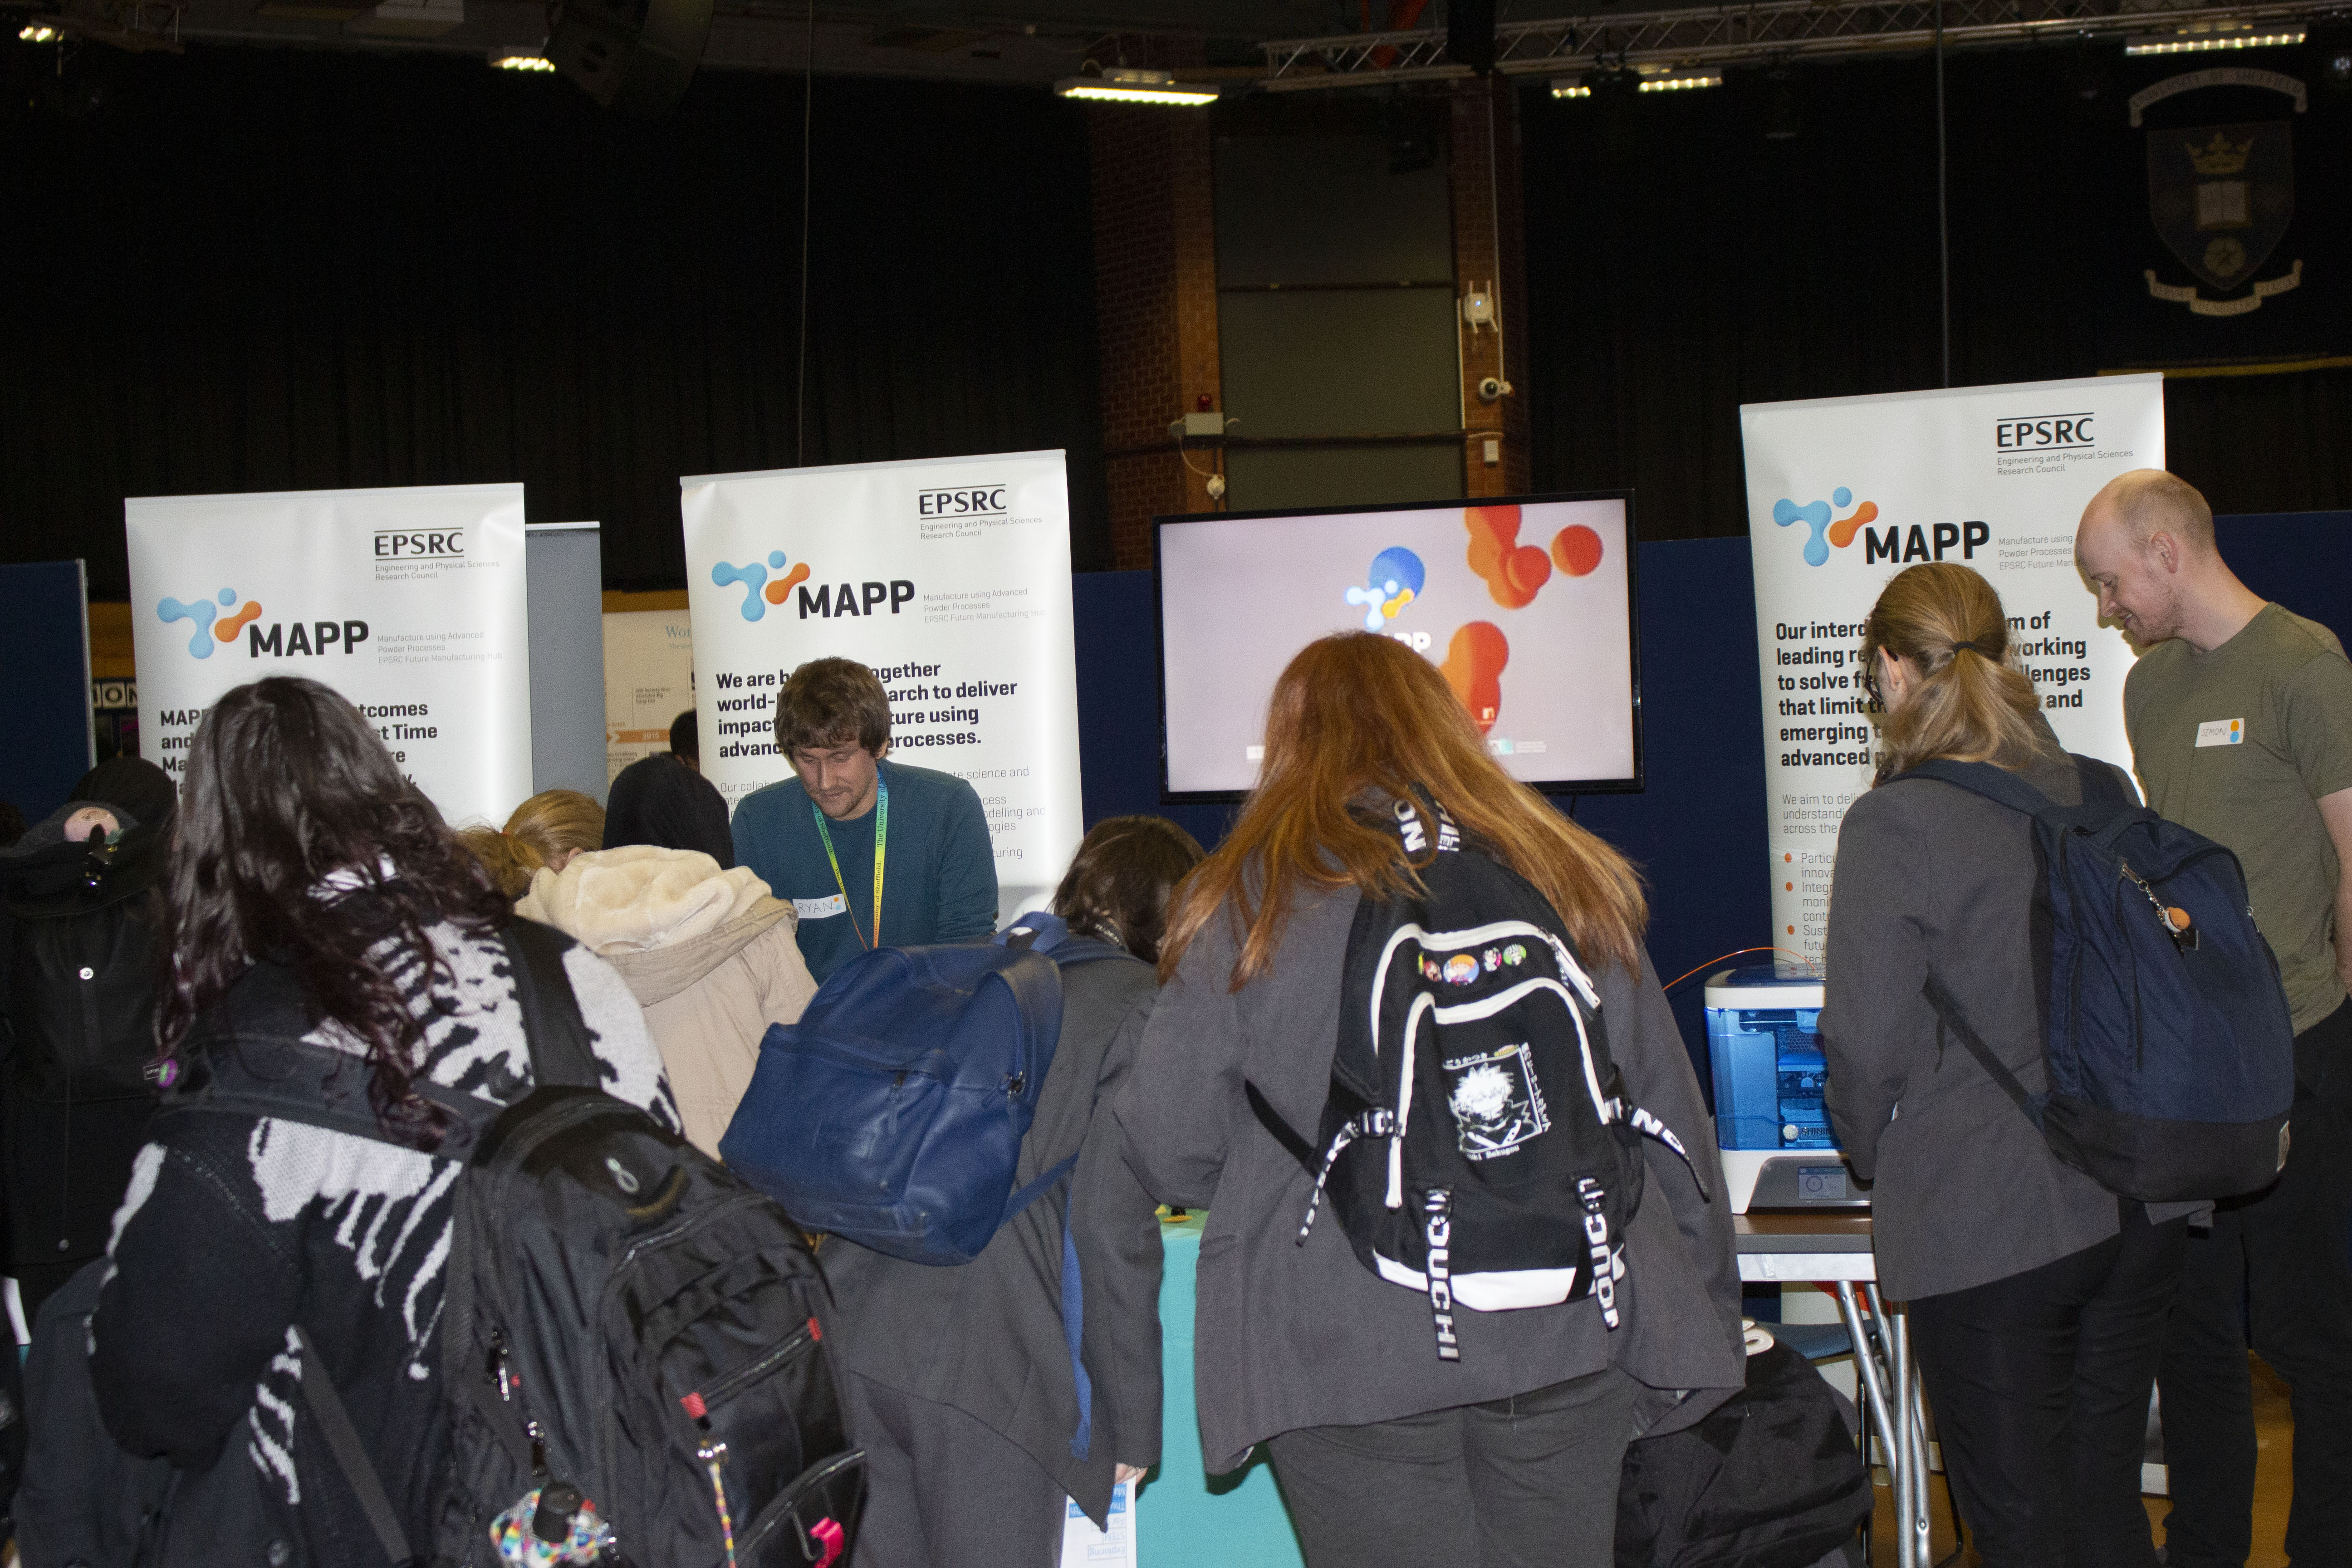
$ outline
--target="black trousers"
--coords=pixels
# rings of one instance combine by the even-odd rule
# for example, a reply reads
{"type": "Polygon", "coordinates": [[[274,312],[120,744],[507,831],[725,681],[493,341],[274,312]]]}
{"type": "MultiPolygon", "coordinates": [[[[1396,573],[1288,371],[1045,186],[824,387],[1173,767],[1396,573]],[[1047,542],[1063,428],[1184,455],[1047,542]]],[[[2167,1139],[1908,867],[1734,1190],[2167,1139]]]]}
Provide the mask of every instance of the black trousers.
{"type": "Polygon", "coordinates": [[[1306,1428],[1277,1436],[1270,1443],[1274,1467],[1309,1568],[1605,1568],[1612,1560],[1617,1497],[1632,1426],[1635,1384],[1625,1373],[1612,1368],[1497,1402],[1444,1409],[1365,1426],[1306,1428]]]}
{"type": "Polygon", "coordinates": [[[2025,1272],[1909,1303],[1913,1341],[1958,1509],[1988,1567],[2154,1568],[2156,1556],[2139,1489],[2148,1405],[2179,1269],[2186,1220],[2151,1226],[2140,1204],[2120,1200],[2123,1229],[2116,1237],[2025,1272]]]}
{"type": "Polygon", "coordinates": [[[2352,1563],[2352,1002],[2296,1037],[2297,1091],[2288,1162],[2277,1183],[2260,1195],[2220,1205],[2210,1234],[2192,1236],[2187,1245],[2180,1291],[2158,1374],[2172,1505],[2166,1521],[2168,1563],[2175,1568],[2235,1568],[2249,1558],[2256,1460],[2248,1344],[2291,1386],[2294,1422],[2293,1498],[2284,1547],[2295,1568],[2352,1563]]]}

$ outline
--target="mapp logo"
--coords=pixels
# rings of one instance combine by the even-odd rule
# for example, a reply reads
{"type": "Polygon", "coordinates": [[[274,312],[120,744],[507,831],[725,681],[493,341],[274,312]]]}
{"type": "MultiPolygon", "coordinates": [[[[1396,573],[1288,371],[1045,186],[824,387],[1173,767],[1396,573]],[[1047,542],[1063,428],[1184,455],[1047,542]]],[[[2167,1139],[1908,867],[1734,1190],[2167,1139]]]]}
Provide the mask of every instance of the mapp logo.
{"type": "Polygon", "coordinates": [[[398,530],[379,530],[373,533],[373,554],[380,560],[445,558],[462,557],[465,553],[465,537],[463,529],[431,531],[398,530]]]}
{"type": "Polygon", "coordinates": [[[2090,447],[2096,444],[2091,427],[2096,414],[2090,412],[2005,418],[1996,422],[1996,449],[2002,452],[2090,447]]]}
{"type": "Polygon", "coordinates": [[[919,519],[928,520],[963,517],[1003,516],[1007,513],[1006,488],[1003,483],[955,489],[921,489],[918,491],[918,511],[919,519]]]}
{"type": "Polygon", "coordinates": [[[917,593],[911,580],[872,581],[809,586],[810,566],[805,561],[792,563],[789,573],[770,581],[770,571],[782,573],[788,563],[785,552],[771,551],[763,566],[759,561],[740,565],[722,561],[715,563],[710,575],[715,585],[740,584],[747,591],[739,611],[746,621],[761,622],[770,605],[782,607],[790,601],[795,602],[799,618],[872,616],[881,614],[886,604],[888,614],[898,615],[917,593]]]}

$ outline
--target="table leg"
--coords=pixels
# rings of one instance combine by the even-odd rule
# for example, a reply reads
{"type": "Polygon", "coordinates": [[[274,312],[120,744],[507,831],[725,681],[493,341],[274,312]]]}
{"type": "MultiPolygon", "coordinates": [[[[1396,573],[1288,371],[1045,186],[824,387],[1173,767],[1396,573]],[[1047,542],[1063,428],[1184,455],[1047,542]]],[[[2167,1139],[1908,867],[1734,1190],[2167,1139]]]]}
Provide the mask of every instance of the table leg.
{"type": "Polygon", "coordinates": [[[1890,1311],[1874,1284],[1866,1287],[1876,1321],[1883,1327],[1896,1390],[1895,1402],[1900,1411],[1899,1441],[1894,1446],[1902,1464],[1895,1489],[1898,1501],[1897,1523],[1907,1549],[1901,1568],[1928,1568],[1932,1563],[1929,1461],[1921,1383],[1909,1338],[1907,1314],[1899,1309],[1890,1311]]]}

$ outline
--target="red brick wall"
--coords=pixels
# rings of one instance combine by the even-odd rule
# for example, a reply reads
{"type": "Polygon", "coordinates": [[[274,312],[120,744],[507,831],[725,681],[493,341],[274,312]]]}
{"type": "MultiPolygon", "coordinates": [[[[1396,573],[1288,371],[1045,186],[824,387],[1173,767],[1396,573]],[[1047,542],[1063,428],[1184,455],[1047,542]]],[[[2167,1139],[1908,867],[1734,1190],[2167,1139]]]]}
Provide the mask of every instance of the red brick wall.
{"type": "Polygon", "coordinates": [[[1120,570],[1150,564],[1150,519],[1155,515],[1211,509],[1205,477],[1220,464],[1215,449],[1192,449],[1190,469],[1169,435],[1169,423],[1195,409],[1202,392],[1221,408],[1212,195],[1212,142],[1207,116],[1202,110],[1147,106],[1087,106],[1091,153],[1101,395],[1114,563],[1120,570]]]}

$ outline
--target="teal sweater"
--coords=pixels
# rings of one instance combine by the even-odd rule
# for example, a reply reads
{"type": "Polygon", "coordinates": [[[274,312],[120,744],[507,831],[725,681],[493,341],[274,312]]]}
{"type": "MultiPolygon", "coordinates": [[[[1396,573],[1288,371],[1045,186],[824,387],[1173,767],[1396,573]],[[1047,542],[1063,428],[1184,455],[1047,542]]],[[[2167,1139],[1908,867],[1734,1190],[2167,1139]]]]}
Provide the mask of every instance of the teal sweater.
{"type": "MultiPolygon", "coordinates": [[[[966,940],[989,935],[996,923],[998,891],[992,849],[980,798],[969,784],[950,774],[885,760],[878,768],[890,795],[880,945],[898,947],[966,940]]],[[[874,938],[873,905],[875,813],[826,824],[841,871],[837,883],[803,785],[795,776],[743,797],[731,820],[736,858],[765,880],[775,896],[796,904],[799,948],[818,984],[864,950],[859,932],[874,938]]]]}

